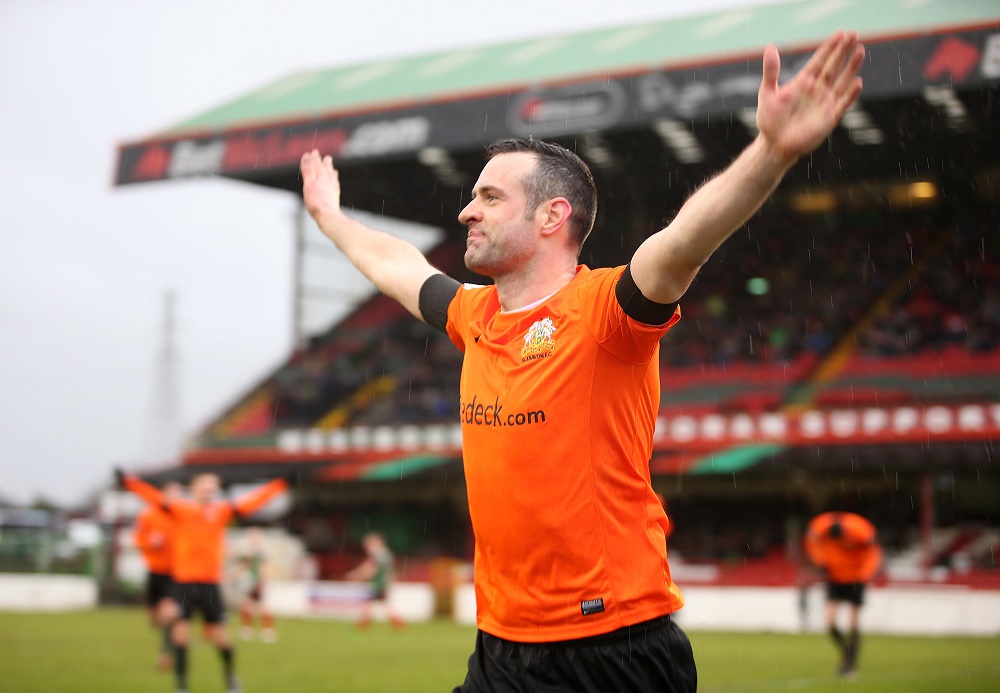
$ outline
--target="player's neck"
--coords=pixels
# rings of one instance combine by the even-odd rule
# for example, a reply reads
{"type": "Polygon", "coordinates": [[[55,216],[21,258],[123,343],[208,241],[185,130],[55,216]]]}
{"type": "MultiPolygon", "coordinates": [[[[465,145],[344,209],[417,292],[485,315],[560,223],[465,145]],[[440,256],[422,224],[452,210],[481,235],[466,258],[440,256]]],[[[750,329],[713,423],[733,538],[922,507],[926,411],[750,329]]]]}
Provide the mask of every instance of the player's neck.
{"type": "Polygon", "coordinates": [[[577,273],[575,260],[562,259],[556,263],[530,263],[514,272],[494,277],[502,312],[513,312],[538,301],[557,292],[572,281],[577,273]]]}

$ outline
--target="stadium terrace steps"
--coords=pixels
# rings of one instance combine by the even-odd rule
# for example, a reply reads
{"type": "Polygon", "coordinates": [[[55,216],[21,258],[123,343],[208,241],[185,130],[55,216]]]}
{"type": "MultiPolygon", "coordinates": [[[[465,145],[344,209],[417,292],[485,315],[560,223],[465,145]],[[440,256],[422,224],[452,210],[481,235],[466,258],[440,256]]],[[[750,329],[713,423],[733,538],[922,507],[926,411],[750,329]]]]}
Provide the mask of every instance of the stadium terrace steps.
{"type": "MultiPolygon", "coordinates": [[[[954,347],[892,357],[874,357],[860,353],[853,354],[836,378],[817,390],[813,400],[820,406],[861,406],[960,398],[995,398],[1000,390],[1000,348],[980,353],[972,353],[960,347],[954,347]]],[[[724,367],[699,366],[661,369],[661,405],[668,408],[674,405],[712,405],[722,409],[764,410],[777,408],[785,391],[794,381],[812,368],[817,360],[814,354],[806,353],[791,361],[779,363],[733,363],[724,367]]]]}
{"type": "Polygon", "coordinates": [[[398,385],[397,379],[389,375],[382,375],[364,384],[345,401],[335,407],[315,424],[315,428],[326,431],[344,427],[350,420],[354,412],[368,405],[377,397],[389,394],[395,391],[398,385]]]}
{"type": "Polygon", "coordinates": [[[269,388],[265,387],[240,405],[213,428],[212,432],[213,436],[221,438],[262,435],[270,430],[273,418],[273,394],[269,388]]]}
{"type": "Polygon", "coordinates": [[[946,229],[937,233],[936,238],[922,251],[914,262],[885,287],[858,320],[840,335],[834,347],[818,364],[815,371],[789,392],[789,403],[801,406],[807,406],[812,402],[818,390],[830,383],[836,381],[856,351],[858,343],[858,335],[863,335],[874,326],[877,320],[888,313],[908,289],[912,289],[914,279],[923,273],[932,260],[940,256],[950,240],[950,234],[946,229]]]}

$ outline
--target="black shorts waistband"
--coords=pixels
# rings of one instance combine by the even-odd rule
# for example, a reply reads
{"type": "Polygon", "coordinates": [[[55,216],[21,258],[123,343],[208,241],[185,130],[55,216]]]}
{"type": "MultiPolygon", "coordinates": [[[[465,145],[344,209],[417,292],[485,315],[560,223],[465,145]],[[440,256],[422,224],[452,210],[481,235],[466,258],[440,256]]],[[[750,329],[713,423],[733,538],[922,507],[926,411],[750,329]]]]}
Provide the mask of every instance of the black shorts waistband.
{"type": "Polygon", "coordinates": [[[649,634],[664,629],[671,624],[671,617],[669,614],[646,621],[623,627],[607,633],[577,639],[537,644],[542,645],[561,647],[591,647],[596,645],[615,644],[629,641],[637,637],[649,634]]]}

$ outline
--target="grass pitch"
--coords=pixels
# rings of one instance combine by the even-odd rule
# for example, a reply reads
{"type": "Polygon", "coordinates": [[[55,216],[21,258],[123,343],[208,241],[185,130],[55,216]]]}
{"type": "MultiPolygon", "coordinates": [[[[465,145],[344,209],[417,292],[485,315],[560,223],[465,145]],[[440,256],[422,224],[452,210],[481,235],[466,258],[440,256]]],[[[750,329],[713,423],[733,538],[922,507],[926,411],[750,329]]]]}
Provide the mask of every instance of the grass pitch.
{"type": "MultiPolygon", "coordinates": [[[[869,637],[863,642],[861,676],[854,682],[843,682],[835,676],[835,650],[824,636],[803,635],[690,633],[699,669],[700,692],[794,691],[1000,691],[1000,643],[999,639],[869,637]]],[[[246,693],[344,693],[449,691],[464,679],[467,658],[474,644],[474,629],[447,623],[415,624],[398,633],[378,623],[365,633],[340,622],[289,620],[279,622],[279,643],[237,643],[237,668],[246,693]]],[[[103,610],[65,614],[0,614],[0,692],[121,693],[172,692],[172,675],[153,669],[158,635],[146,625],[145,614],[137,609],[103,610]]],[[[212,647],[196,638],[191,650],[191,693],[222,692],[220,665],[212,647]]]]}

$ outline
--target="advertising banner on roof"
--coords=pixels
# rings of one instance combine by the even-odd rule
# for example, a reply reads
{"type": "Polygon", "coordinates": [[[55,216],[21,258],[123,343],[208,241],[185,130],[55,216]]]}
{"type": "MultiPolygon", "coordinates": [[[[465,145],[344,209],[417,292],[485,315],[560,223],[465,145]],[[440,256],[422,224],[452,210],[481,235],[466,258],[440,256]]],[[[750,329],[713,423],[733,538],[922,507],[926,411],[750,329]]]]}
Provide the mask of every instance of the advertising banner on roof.
{"type": "MultiPolygon", "coordinates": [[[[580,75],[555,84],[503,88],[502,92],[475,96],[445,95],[439,100],[387,108],[374,103],[372,113],[318,115],[291,122],[264,123],[217,132],[193,132],[120,146],[115,175],[116,185],[203,176],[253,177],[293,174],[303,153],[315,148],[334,157],[340,166],[349,167],[352,163],[411,158],[426,146],[465,151],[505,137],[557,137],[587,132],[643,127],[663,118],[682,121],[727,114],[755,105],[762,67],[760,57],[715,62],[698,67],[633,70],[628,74],[580,75]]],[[[1000,30],[991,28],[867,42],[867,58],[861,73],[865,84],[863,99],[870,100],[921,94],[926,87],[946,86],[959,91],[997,85],[1000,75],[1000,30]]],[[[789,78],[805,64],[812,51],[783,54],[782,80],[789,78]]]]}

